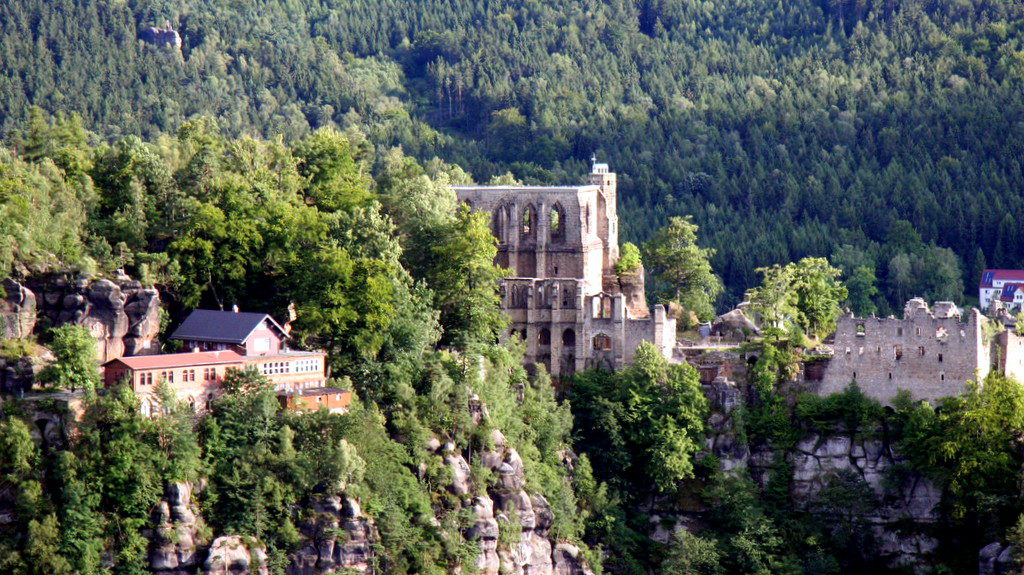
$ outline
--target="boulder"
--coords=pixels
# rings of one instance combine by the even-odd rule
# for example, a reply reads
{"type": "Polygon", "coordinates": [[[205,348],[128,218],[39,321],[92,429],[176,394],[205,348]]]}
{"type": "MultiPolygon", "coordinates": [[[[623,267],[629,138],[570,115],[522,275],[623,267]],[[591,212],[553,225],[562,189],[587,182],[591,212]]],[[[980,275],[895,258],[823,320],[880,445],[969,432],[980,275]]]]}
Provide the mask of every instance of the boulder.
{"type": "Polygon", "coordinates": [[[209,554],[203,566],[203,574],[208,575],[269,575],[266,552],[265,548],[254,545],[251,547],[247,546],[242,537],[236,536],[222,536],[214,540],[209,550],[209,554]]]}
{"type": "Polygon", "coordinates": [[[552,553],[553,565],[553,570],[556,575],[593,575],[593,573],[586,565],[581,556],[579,548],[569,543],[559,543],[554,549],[552,553]]]}

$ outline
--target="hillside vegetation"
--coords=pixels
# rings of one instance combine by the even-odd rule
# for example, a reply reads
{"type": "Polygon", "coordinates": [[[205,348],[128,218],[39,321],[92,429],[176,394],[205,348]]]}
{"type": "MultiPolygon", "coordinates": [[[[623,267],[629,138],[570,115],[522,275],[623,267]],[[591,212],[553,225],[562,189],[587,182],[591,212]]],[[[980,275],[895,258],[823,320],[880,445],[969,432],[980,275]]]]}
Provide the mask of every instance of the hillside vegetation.
{"type": "Polygon", "coordinates": [[[193,114],[214,115],[229,133],[297,138],[322,125],[361,126],[373,142],[403,146],[407,154],[426,159],[439,155],[483,179],[510,169],[527,182],[577,182],[593,152],[620,172],[623,227],[628,239],[645,239],[670,216],[692,214],[717,254],[714,264],[728,287],[723,303],[735,302],[756,280],[754,268],[813,255],[840,255],[841,268],[865,287],[851,296],[862,311],[898,309],[906,295],[959,299],[984,266],[1021,266],[1022,173],[1024,49],[1020,42],[1024,8],[1016,1],[767,2],[670,0],[614,1],[385,1],[146,1],[28,0],[1,5],[0,127],[9,132],[24,118],[29,104],[81,113],[85,124],[103,137],[173,133],[193,114]],[[157,49],[136,40],[139,28],[166,22],[182,32],[182,52],[157,49]]]}

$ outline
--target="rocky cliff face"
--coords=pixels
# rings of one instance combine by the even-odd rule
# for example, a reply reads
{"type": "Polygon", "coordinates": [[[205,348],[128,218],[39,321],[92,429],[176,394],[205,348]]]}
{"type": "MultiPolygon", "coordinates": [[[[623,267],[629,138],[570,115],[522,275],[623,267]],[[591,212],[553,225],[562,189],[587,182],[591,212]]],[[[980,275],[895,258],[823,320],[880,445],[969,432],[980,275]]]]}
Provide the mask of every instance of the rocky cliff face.
{"type": "Polygon", "coordinates": [[[60,274],[50,274],[21,283],[8,279],[3,284],[5,295],[0,302],[0,325],[3,329],[0,338],[7,339],[23,338],[48,328],[71,324],[84,325],[97,339],[97,349],[100,360],[105,361],[125,355],[141,355],[158,352],[159,346],[156,340],[160,326],[159,306],[160,298],[157,289],[143,287],[140,283],[123,277],[116,283],[107,279],[93,280],[82,278],[71,280],[60,274]]]}
{"type": "Polygon", "coordinates": [[[472,510],[474,521],[466,533],[467,538],[478,542],[479,550],[476,567],[477,571],[485,575],[504,573],[523,575],[578,575],[591,574],[581,557],[579,549],[571,544],[550,539],[549,533],[555,519],[547,500],[539,494],[530,494],[526,489],[526,479],[522,460],[516,449],[510,445],[499,430],[492,432],[493,449],[478,454],[481,464],[491,471],[495,479],[489,487],[475,486],[470,477],[470,467],[461,453],[456,452],[451,444],[439,448],[445,464],[450,468],[453,480],[448,489],[455,495],[463,496],[465,506],[472,510]],[[510,543],[506,546],[499,543],[502,539],[510,543]]]}
{"type": "Polygon", "coordinates": [[[720,377],[706,389],[713,411],[709,421],[708,452],[716,457],[723,471],[736,474],[746,472],[764,488],[774,474],[791,469],[791,496],[797,505],[810,508],[824,488],[837,477],[853,478],[865,482],[879,502],[874,512],[859,518],[869,525],[879,545],[879,551],[892,565],[924,563],[938,547],[938,541],[927,532],[937,520],[941,493],[932,482],[916,473],[904,470],[897,472],[903,462],[882,435],[860,434],[854,436],[840,431],[811,433],[803,437],[790,449],[762,448],[752,452],[735,427],[732,414],[742,401],[741,393],[735,386],[720,377]]]}
{"type": "Polygon", "coordinates": [[[155,527],[149,534],[152,544],[149,557],[150,568],[155,573],[166,575],[188,575],[195,572],[200,563],[199,558],[199,547],[206,543],[200,533],[203,525],[192,502],[192,485],[187,483],[172,483],[166,487],[164,497],[155,510],[153,519],[155,527]]]}
{"type": "Polygon", "coordinates": [[[982,548],[979,554],[979,558],[978,575],[1009,575],[1021,573],[1022,564],[1017,558],[1017,549],[1013,546],[995,542],[982,548]]]}
{"type": "Polygon", "coordinates": [[[3,289],[4,296],[0,301],[0,339],[22,339],[31,335],[36,323],[36,297],[33,292],[12,279],[6,279],[0,285],[3,289]]]}
{"type": "Polygon", "coordinates": [[[347,569],[362,573],[372,572],[373,543],[380,539],[372,519],[364,515],[358,502],[354,498],[337,496],[322,496],[312,503],[312,514],[298,526],[306,540],[301,549],[290,556],[287,571],[288,575],[316,575],[347,569]]]}

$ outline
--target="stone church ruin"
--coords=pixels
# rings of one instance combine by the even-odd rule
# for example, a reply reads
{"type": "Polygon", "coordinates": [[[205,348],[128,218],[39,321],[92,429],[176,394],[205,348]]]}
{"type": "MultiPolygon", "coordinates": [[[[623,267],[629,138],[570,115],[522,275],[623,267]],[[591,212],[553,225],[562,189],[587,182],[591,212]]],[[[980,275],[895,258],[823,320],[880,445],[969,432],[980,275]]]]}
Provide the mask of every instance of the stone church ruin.
{"type": "Polygon", "coordinates": [[[660,304],[652,311],[646,305],[643,270],[619,275],[614,269],[619,257],[616,176],[606,165],[594,163],[586,186],[456,186],[457,197],[473,210],[490,212],[492,232],[500,243],[496,263],[512,272],[501,284],[502,309],[511,317],[511,331],[505,336],[519,335],[526,343],[527,364],[544,364],[552,375],[566,376],[591,367],[618,369],[629,363],[641,341],[653,342],[667,359],[675,346],[676,323],[660,304]]]}

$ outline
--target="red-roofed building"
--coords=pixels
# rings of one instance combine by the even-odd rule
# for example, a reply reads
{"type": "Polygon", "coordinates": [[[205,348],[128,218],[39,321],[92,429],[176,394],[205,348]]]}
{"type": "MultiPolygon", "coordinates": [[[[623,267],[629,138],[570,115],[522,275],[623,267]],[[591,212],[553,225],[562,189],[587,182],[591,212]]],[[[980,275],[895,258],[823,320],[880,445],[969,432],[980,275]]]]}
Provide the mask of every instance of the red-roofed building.
{"type": "Polygon", "coordinates": [[[995,302],[1000,302],[1005,309],[1020,309],[1024,304],[1024,270],[1014,270],[988,269],[983,272],[979,287],[979,299],[980,309],[989,311],[995,302]]]}
{"type": "Polygon", "coordinates": [[[128,379],[137,395],[143,400],[142,413],[149,415],[155,405],[153,396],[156,384],[163,381],[172,386],[180,399],[199,411],[207,409],[212,401],[222,393],[222,383],[229,369],[242,370],[253,368],[267,377],[279,393],[284,394],[325,387],[327,379],[325,375],[326,354],[322,352],[286,351],[271,355],[243,356],[232,350],[196,352],[118,358],[104,364],[104,384],[109,387],[128,379]]]}

